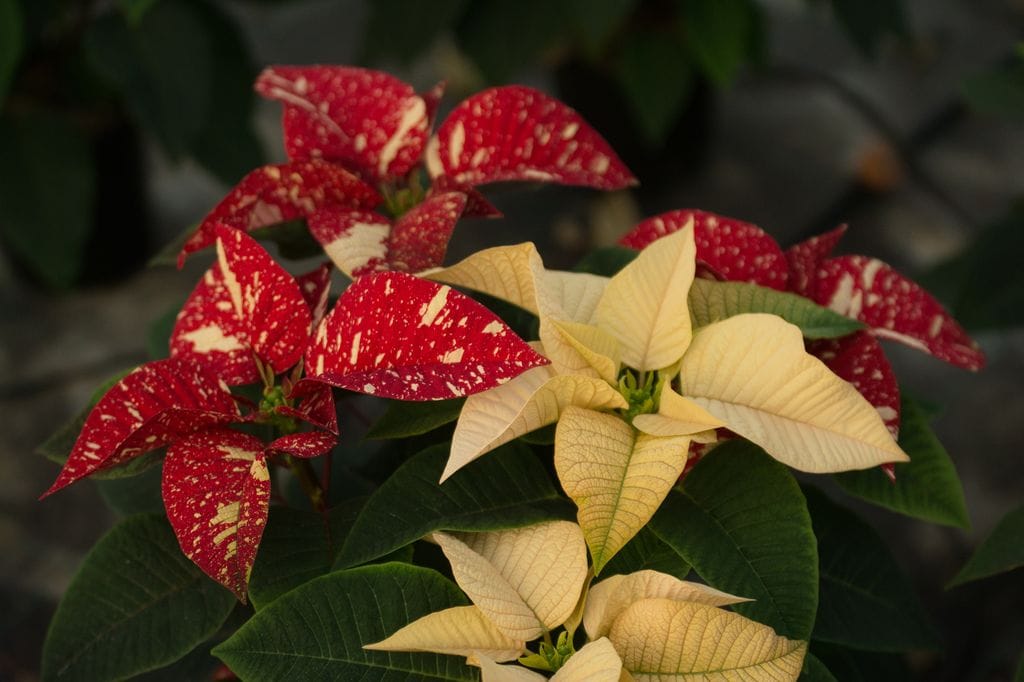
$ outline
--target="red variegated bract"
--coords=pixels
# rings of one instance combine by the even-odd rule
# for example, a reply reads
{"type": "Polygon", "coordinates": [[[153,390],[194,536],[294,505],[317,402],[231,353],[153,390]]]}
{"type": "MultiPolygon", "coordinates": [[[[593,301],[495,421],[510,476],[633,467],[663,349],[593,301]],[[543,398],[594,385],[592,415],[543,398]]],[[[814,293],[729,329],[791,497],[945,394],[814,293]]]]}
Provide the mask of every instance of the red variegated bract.
{"type": "Polygon", "coordinates": [[[398,272],[385,272],[366,276],[353,283],[340,297],[334,309],[325,317],[305,358],[307,377],[341,388],[384,397],[406,400],[436,400],[465,396],[498,386],[528,369],[548,362],[508,328],[499,318],[478,303],[451,288],[398,272]]]}
{"type": "Polygon", "coordinates": [[[267,98],[284,103],[283,124],[286,150],[290,159],[322,158],[342,163],[355,170],[365,179],[376,182],[403,177],[418,163],[427,139],[429,115],[426,99],[415,93],[411,86],[386,73],[354,67],[326,66],[295,67],[275,66],[264,70],[257,79],[255,90],[267,98]]]}
{"type": "Polygon", "coordinates": [[[307,432],[284,435],[271,442],[266,448],[266,453],[285,453],[302,458],[313,458],[318,457],[330,451],[337,443],[337,436],[324,431],[307,432]]]}
{"type": "Polygon", "coordinates": [[[935,299],[917,284],[906,278],[881,261],[863,256],[855,255],[827,259],[820,264],[816,272],[816,282],[812,284],[812,300],[839,313],[864,322],[876,336],[893,339],[924,351],[952,364],[971,370],[980,369],[984,364],[984,357],[977,345],[935,299]]]}
{"type": "Polygon", "coordinates": [[[816,340],[808,344],[808,351],[819,358],[838,376],[853,385],[857,390],[878,412],[894,439],[898,437],[900,421],[900,392],[896,377],[877,339],[868,331],[859,331],[841,338],[816,340]]]}
{"type": "Polygon", "coordinates": [[[385,216],[368,211],[333,208],[319,211],[311,216],[308,222],[310,233],[323,247],[326,254],[341,271],[353,278],[387,269],[388,240],[391,230],[391,223],[385,216]]]}
{"type": "Polygon", "coordinates": [[[118,465],[146,452],[163,446],[187,434],[214,426],[242,420],[240,412],[227,386],[209,369],[188,360],[170,358],[144,364],[117,382],[96,404],[88,416],[67,460],[53,485],[42,495],[41,499],[92,473],[118,465]]]}
{"type": "Polygon", "coordinates": [[[447,192],[433,195],[411,209],[393,224],[388,242],[388,252],[387,259],[391,269],[414,273],[442,265],[452,232],[467,203],[467,196],[459,192],[447,192]]]}
{"type": "Polygon", "coordinates": [[[220,427],[195,434],[170,446],[164,465],[162,479],[162,494],[167,515],[184,554],[209,576],[232,591],[244,604],[250,572],[267,519],[271,484],[262,442],[253,436],[220,427]]]}
{"type": "Polygon", "coordinates": [[[775,240],[755,225],[709,212],[693,209],[679,209],[648,218],[634,227],[619,243],[639,250],[666,235],[682,229],[693,218],[697,260],[720,280],[749,282],[779,290],[786,290],[788,267],[785,256],[775,240]]]}
{"type": "Polygon", "coordinates": [[[477,190],[470,185],[456,181],[450,176],[442,175],[433,179],[431,187],[428,193],[428,197],[447,192],[460,192],[466,196],[466,204],[463,210],[463,216],[473,218],[498,218],[503,217],[503,213],[492,204],[477,190]]]}
{"type": "Polygon", "coordinates": [[[821,263],[828,258],[846,231],[848,227],[844,224],[828,232],[810,238],[792,246],[785,251],[785,256],[789,266],[789,289],[795,293],[813,299],[814,289],[817,283],[817,271],[821,263]]]}
{"type": "Polygon", "coordinates": [[[319,382],[302,379],[292,387],[286,387],[286,396],[289,400],[298,401],[298,407],[279,406],[275,409],[277,413],[300,420],[337,435],[339,430],[332,387],[319,382]]]}
{"type": "Polygon", "coordinates": [[[179,269],[189,254],[210,246],[216,240],[216,227],[222,224],[248,232],[259,228],[306,217],[318,209],[335,206],[357,209],[372,209],[380,203],[381,197],[375,190],[350,172],[339,166],[319,160],[312,159],[261,167],[247,174],[204,219],[195,233],[187,240],[178,256],[179,269]]]}
{"type": "Polygon", "coordinates": [[[188,357],[211,368],[229,385],[253,384],[261,378],[254,356],[277,372],[283,372],[297,363],[302,356],[310,334],[311,312],[295,279],[275,262],[255,240],[244,233],[226,226],[217,226],[217,260],[193,291],[179,315],[171,336],[171,357],[188,357]]]}
{"type": "Polygon", "coordinates": [[[330,263],[325,263],[319,267],[295,278],[303,298],[309,307],[311,315],[311,329],[316,328],[326,313],[328,304],[331,281],[331,268],[330,263]]]}
{"type": "Polygon", "coordinates": [[[573,109],[540,91],[522,86],[504,86],[485,90],[461,102],[444,121],[428,145],[426,161],[431,178],[448,175],[457,182],[474,186],[499,181],[540,181],[587,186],[605,190],[618,189],[636,184],[636,179],[603,138],[573,109]]]}

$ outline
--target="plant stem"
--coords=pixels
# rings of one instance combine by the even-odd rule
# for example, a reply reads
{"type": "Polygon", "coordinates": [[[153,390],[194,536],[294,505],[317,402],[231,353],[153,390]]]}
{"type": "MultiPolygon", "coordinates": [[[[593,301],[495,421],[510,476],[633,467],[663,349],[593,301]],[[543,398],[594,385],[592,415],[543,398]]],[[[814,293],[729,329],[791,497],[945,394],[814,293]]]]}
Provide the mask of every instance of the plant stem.
{"type": "Polygon", "coordinates": [[[322,514],[326,513],[326,506],[324,492],[311,465],[308,460],[296,458],[290,455],[284,455],[289,468],[297,478],[302,489],[317,512],[322,514]]]}

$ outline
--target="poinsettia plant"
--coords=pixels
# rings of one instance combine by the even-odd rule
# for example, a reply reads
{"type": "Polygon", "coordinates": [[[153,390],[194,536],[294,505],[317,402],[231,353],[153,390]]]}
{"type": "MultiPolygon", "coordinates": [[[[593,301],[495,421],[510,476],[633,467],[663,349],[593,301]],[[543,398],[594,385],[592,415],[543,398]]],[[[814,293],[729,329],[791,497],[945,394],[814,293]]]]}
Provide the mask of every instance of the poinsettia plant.
{"type": "Polygon", "coordinates": [[[821,474],[833,474],[843,490],[896,511],[947,525],[963,525],[966,517],[956,472],[915,404],[902,396],[877,339],[896,339],[970,370],[984,364],[981,351],[931,296],[879,260],[831,255],[842,229],[783,250],[763,231],[748,223],[689,209],[646,219],[621,239],[627,249],[605,250],[574,272],[548,269],[533,243],[494,247],[445,267],[446,248],[462,218],[500,216],[478,188],[497,181],[557,182],[606,190],[626,188],[636,180],[600,136],[574,110],[522,85],[493,88],[462,101],[432,133],[442,87],[423,94],[388,74],[350,67],[269,67],[255,83],[258,93],[282,103],[287,162],[257,169],[243,178],[184,241],[178,262],[210,248],[214,260],[177,315],[165,357],[143,364],[112,383],[90,407],[46,497],[86,477],[131,477],[159,464],[163,514],[129,515],[93,548],[57,611],[44,650],[44,679],[121,679],[161,668],[169,678],[314,679],[382,678],[467,680],[832,679],[827,663],[837,650],[901,651],[936,646],[935,636],[905,579],[870,527],[814,487],[821,474]],[[301,235],[329,261],[294,277],[259,242],[301,235]],[[348,434],[363,433],[377,444],[371,457],[348,434]],[[379,416],[366,432],[365,411],[379,416]]]}

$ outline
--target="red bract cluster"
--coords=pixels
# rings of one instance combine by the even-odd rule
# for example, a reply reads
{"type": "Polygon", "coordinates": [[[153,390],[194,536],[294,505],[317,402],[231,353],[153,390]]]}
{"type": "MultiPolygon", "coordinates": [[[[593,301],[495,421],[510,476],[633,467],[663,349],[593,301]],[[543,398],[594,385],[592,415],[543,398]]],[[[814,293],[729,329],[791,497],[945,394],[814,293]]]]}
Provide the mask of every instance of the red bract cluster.
{"type": "Polygon", "coordinates": [[[895,339],[965,369],[976,370],[984,365],[984,355],[957,322],[926,291],[879,260],[861,256],[829,257],[845,230],[845,225],[784,250],[766,233],[756,225],[698,210],[682,209],[655,216],[640,223],[619,241],[623,245],[639,250],[659,238],[682,228],[692,217],[694,223],[698,263],[705,276],[723,280],[744,281],[795,293],[867,325],[867,329],[840,339],[813,341],[808,349],[822,359],[836,375],[852,383],[878,411],[894,436],[898,435],[900,401],[898,384],[877,338],[895,339]]]}
{"type": "Polygon", "coordinates": [[[203,571],[245,599],[248,578],[267,516],[270,495],[269,458],[282,454],[303,458],[320,456],[337,443],[338,425],[331,386],[410,400],[427,400],[465,395],[490,388],[545,361],[489,311],[449,287],[392,271],[361,280],[344,292],[326,316],[329,270],[324,266],[296,279],[279,266],[253,238],[230,226],[218,225],[214,229],[217,259],[187,299],[170,337],[171,358],[145,364],[116,383],[96,404],[55,483],[44,497],[92,473],[118,465],[151,450],[168,445],[163,471],[162,494],[169,518],[182,549],[203,571]],[[270,422],[283,434],[267,444],[252,436],[226,427],[231,423],[270,422]],[[263,382],[263,400],[244,414],[229,387],[263,382]],[[313,429],[299,432],[301,421],[313,429]]]}
{"type": "Polygon", "coordinates": [[[443,87],[439,85],[424,95],[391,75],[360,68],[332,66],[295,67],[279,66],[266,69],[255,84],[260,95],[282,102],[284,140],[290,163],[259,168],[246,176],[211,213],[185,245],[178,259],[214,243],[217,223],[248,231],[299,218],[306,219],[313,235],[340,269],[353,276],[386,269],[414,272],[441,264],[454,225],[461,216],[501,215],[474,188],[498,181],[543,181],[613,190],[634,184],[636,180],[604,140],[571,108],[536,90],[519,85],[488,89],[461,102],[431,137],[430,130],[443,87]],[[372,211],[385,200],[391,214],[386,216],[372,211]],[[430,188],[420,186],[420,169],[426,171],[430,188]]]}

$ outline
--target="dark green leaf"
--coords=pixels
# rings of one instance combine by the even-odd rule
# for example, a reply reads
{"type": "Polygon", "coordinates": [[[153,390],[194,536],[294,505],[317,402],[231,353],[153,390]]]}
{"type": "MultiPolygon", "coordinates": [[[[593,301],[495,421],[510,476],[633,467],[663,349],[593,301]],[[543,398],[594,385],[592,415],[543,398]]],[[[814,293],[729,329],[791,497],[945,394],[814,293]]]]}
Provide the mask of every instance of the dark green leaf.
{"type": "Polygon", "coordinates": [[[1018,663],[1017,669],[1014,678],[1014,682],[1024,682],[1024,654],[1022,654],[1018,663]]]}
{"type": "Polygon", "coordinates": [[[94,483],[107,506],[120,516],[129,516],[142,513],[164,513],[161,485],[162,481],[162,467],[154,466],[160,462],[164,451],[160,450],[143,456],[143,458],[152,458],[150,466],[136,475],[125,477],[101,479],[94,477],[94,483]]]}
{"type": "Polygon", "coordinates": [[[149,261],[147,265],[150,267],[165,266],[176,266],[178,255],[186,242],[197,229],[199,224],[197,223],[184,229],[169,242],[164,245],[149,261]]]}
{"type": "MultiPolygon", "coordinates": [[[[94,391],[88,406],[36,448],[35,453],[62,466],[68,457],[92,408],[107,391],[132,370],[125,370],[109,378],[94,391]]],[[[116,479],[135,476],[149,469],[161,461],[163,456],[163,450],[155,450],[132,459],[122,464],[90,474],[90,478],[94,480],[116,479]]]]}
{"type": "Polygon", "coordinates": [[[280,255],[284,258],[297,260],[320,256],[323,256],[323,248],[311,235],[304,220],[294,220],[253,230],[250,234],[256,240],[273,242],[278,248],[280,255]]]}
{"type": "Polygon", "coordinates": [[[144,129],[153,131],[171,157],[178,157],[188,150],[199,134],[212,110],[212,93],[216,46],[198,13],[184,1],[165,1],[157,4],[144,14],[137,26],[131,27],[122,14],[115,12],[103,14],[91,23],[85,38],[86,53],[92,65],[124,98],[129,108],[144,129]]]}
{"type": "Polygon", "coordinates": [[[478,680],[478,672],[464,663],[464,658],[428,653],[401,653],[363,650],[363,645],[381,641],[409,623],[430,613],[468,603],[457,587],[434,571],[405,564],[392,563],[336,572],[315,579],[281,597],[259,612],[232,637],[213,650],[240,678],[253,682],[287,680],[478,680]]]}
{"type": "Polygon", "coordinates": [[[1003,329],[1024,325],[1024,268],[1019,267],[1017,255],[1024,250],[1024,206],[1018,206],[1006,216],[983,230],[971,246],[960,255],[925,274],[920,280],[924,286],[948,303],[958,321],[970,329],[1003,329]]]}
{"type": "Polygon", "coordinates": [[[743,63],[751,56],[758,37],[758,26],[760,19],[757,7],[748,0],[678,0],[684,25],[687,44],[708,77],[719,85],[726,85],[732,82],[743,63]]]}
{"type": "Polygon", "coordinates": [[[30,118],[6,117],[0,120],[0,209],[4,218],[0,221],[0,236],[10,249],[40,281],[53,288],[64,288],[73,284],[81,271],[84,249],[91,230],[94,213],[96,182],[92,154],[88,141],[81,132],[64,119],[36,111],[30,118]]]}
{"type": "Polygon", "coordinates": [[[327,519],[319,513],[282,507],[272,507],[252,572],[249,588],[249,596],[254,606],[259,610],[290,590],[331,570],[335,556],[366,499],[356,498],[345,502],[331,510],[327,519]]]}
{"type": "Polygon", "coordinates": [[[589,0],[565,0],[563,6],[568,26],[589,54],[596,57],[600,54],[601,49],[617,29],[623,25],[630,14],[638,4],[638,0],[604,0],[600,3],[589,0]]]}
{"type": "Polygon", "coordinates": [[[883,39],[887,37],[906,37],[909,31],[905,8],[903,0],[832,0],[833,9],[839,22],[843,26],[850,38],[865,54],[872,56],[876,54],[883,39]]]}
{"type": "Polygon", "coordinates": [[[639,251],[621,246],[611,246],[596,249],[585,256],[574,266],[574,271],[595,274],[610,278],[635,259],[639,255],[639,251]]]}
{"type": "Polygon", "coordinates": [[[890,652],[934,648],[939,645],[938,635],[929,621],[910,583],[875,530],[851,512],[834,503],[818,490],[808,486],[804,490],[818,544],[820,583],[818,610],[812,638],[853,648],[890,652]]]}
{"type": "Polygon", "coordinates": [[[18,0],[0,0],[0,106],[4,102],[23,49],[23,24],[18,0]]]}
{"type": "Polygon", "coordinates": [[[146,346],[148,358],[155,360],[169,357],[169,342],[178,314],[185,302],[172,306],[148,325],[146,336],[146,346]]]}
{"type": "Polygon", "coordinates": [[[799,680],[801,682],[838,682],[837,678],[835,678],[825,665],[816,657],[812,653],[808,652],[805,657],[804,664],[799,680]]]}
{"type": "Polygon", "coordinates": [[[155,4],[157,0],[116,0],[118,7],[124,14],[129,24],[134,25],[138,24],[149,9],[155,4]]]}
{"type": "Polygon", "coordinates": [[[53,619],[43,649],[42,680],[84,680],[91,682],[120,679],[172,663],[214,634],[234,608],[234,596],[206,576],[182,554],[172,529],[164,518],[150,514],[126,518],[100,540],[87,556],[66,592],[53,619]]]}
{"type": "Polygon", "coordinates": [[[556,491],[546,472],[528,448],[513,442],[487,454],[457,472],[442,485],[437,484],[449,455],[449,443],[431,447],[408,460],[371,496],[344,543],[338,565],[344,567],[362,564],[406,545],[431,532],[439,530],[479,531],[515,528],[555,518],[572,519],[575,511],[572,505],[556,491]]]}
{"type": "Polygon", "coordinates": [[[690,572],[690,566],[683,558],[645,525],[604,567],[601,572],[603,577],[619,574],[625,575],[642,570],[654,570],[671,575],[684,580],[690,572]]]}
{"type": "Polygon", "coordinates": [[[844,682],[906,682],[912,678],[907,666],[900,655],[874,652],[858,651],[830,644],[813,642],[810,653],[817,657],[827,668],[837,680],[844,682]]]}
{"type": "Polygon", "coordinates": [[[516,70],[532,65],[543,51],[553,44],[564,31],[564,18],[558,6],[545,0],[490,0],[471,3],[455,28],[458,44],[477,66],[487,81],[494,83],[509,82],[516,74],[516,70]]]}
{"type": "Polygon", "coordinates": [[[770,313],[800,327],[804,337],[810,339],[833,338],[847,335],[863,328],[863,323],[849,318],[814,303],[807,298],[748,283],[738,282],[721,282],[703,279],[695,279],[689,293],[688,302],[693,326],[700,327],[742,313],[770,313]]]}
{"type": "Polygon", "coordinates": [[[457,420],[466,399],[453,399],[451,400],[418,402],[393,400],[388,402],[387,410],[368,430],[366,437],[372,439],[395,439],[421,435],[457,420]]]}
{"type": "Polygon", "coordinates": [[[1012,510],[1003,517],[990,534],[981,544],[965,565],[949,584],[950,587],[1015,569],[1024,565],[1024,505],[1012,510]]]}
{"type": "Polygon", "coordinates": [[[396,56],[406,66],[428,49],[442,32],[452,26],[464,11],[468,0],[436,0],[420,3],[403,0],[377,0],[369,5],[370,15],[365,33],[364,53],[370,60],[396,56]]]}
{"type": "Polygon", "coordinates": [[[972,108],[982,113],[1017,120],[1024,118],[1024,65],[1016,63],[1009,66],[999,68],[968,78],[964,83],[962,89],[963,94],[972,108]]]}
{"type": "Polygon", "coordinates": [[[895,465],[895,483],[879,468],[837,474],[834,479],[846,492],[894,511],[940,524],[966,529],[970,524],[961,484],[951,459],[929,426],[927,414],[911,399],[904,394],[901,399],[901,421],[899,444],[910,457],[910,463],[895,465]]]}
{"type": "Polygon", "coordinates": [[[630,33],[615,61],[613,73],[646,144],[652,148],[660,147],[672,129],[690,95],[693,85],[693,68],[691,60],[678,36],[662,29],[651,31],[635,31],[630,33]]]}
{"type": "Polygon", "coordinates": [[[704,457],[685,478],[682,490],[672,491],[649,524],[657,536],[681,555],[707,583],[717,588],[756,601],[734,605],[736,612],[771,626],[782,636],[806,640],[811,633],[818,600],[818,577],[816,544],[804,498],[788,469],[748,442],[736,440],[721,444],[704,457]]]}

